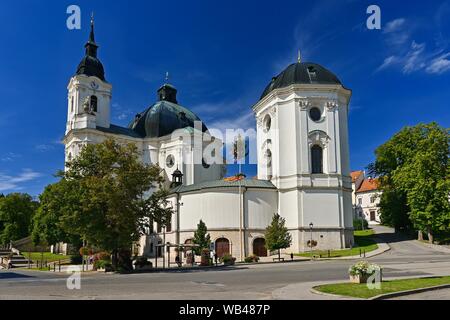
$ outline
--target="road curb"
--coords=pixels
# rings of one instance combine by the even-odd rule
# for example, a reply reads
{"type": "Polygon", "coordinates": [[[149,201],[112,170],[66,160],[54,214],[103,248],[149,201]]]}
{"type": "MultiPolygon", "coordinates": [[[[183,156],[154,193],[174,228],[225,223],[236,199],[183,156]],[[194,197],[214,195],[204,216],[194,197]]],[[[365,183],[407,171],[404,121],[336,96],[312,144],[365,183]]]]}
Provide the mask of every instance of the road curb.
{"type": "Polygon", "coordinates": [[[446,284],[442,285],[436,286],[431,287],[416,289],[391,293],[379,295],[368,299],[366,300],[383,300],[396,297],[406,296],[410,295],[424,292],[433,291],[450,288],[450,284],[446,284]]]}
{"type": "Polygon", "coordinates": [[[334,298],[339,299],[346,298],[344,299],[362,300],[367,300],[365,299],[355,297],[347,296],[338,295],[322,292],[317,290],[313,288],[310,289],[310,292],[317,295],[320,295],[334,298]]]}

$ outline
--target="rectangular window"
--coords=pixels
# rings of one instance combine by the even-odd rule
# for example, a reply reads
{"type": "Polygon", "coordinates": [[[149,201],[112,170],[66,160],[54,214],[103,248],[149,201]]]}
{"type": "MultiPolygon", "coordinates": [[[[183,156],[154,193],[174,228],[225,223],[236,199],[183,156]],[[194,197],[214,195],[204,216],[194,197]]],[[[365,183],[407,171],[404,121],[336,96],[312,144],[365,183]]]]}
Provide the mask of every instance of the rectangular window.
{"type": "Polygon", "coordinates": [[[361,205],[362,205],[362,198],[358,198],[358,204],[361,205]]]}

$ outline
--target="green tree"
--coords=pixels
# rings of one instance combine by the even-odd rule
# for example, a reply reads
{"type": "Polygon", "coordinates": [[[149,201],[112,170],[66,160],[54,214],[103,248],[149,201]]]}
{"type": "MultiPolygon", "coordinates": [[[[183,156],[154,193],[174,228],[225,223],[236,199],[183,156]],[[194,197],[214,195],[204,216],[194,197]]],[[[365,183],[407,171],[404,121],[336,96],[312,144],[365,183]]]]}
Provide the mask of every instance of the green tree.
{"type": "Polygon", "coordinates": [[[288,230],[285,226],[285,219],[278,214],[274,214],[271,224],[267,228],[265,233],[266,247],[270,251],[278,250],[278,257],[280,260],[281,254],[281,249],[289,248],[292,242],[292,237],[288,230]]]}
{"type": "Polygon", "coordinates": [[[450,139],[449,130],[440,127],[435,123],[429,123],[405,128],[395,135],[391,139],[376,150],[376,161],[369,169],[380,176],[381,188],[383,192],[381,208],[382,216],[386,216],[388,221],[404,221],[407,214],[411,224],[419,231],[419,237],[422,232],[427,232],[429,241],[433,242],[434,234],[443,235],[448,235],[450,231],[450,208],[448,198],[450,191],[450,176],[449,155],[450,139]]]}
{"type": "MultiPolygon", "coordinates": [[[[47,224],[48,228],[54,230],[43,235],[53,242],[65,237],[79,237],[89,245],[104,250],[112,252],[114,268],[118,266],[119,252],[122,259],[130,249],[132,242],[138,240],[145,230],[152,218],[154,211],[151,204],[161,202],[158,196],[166,196],[164,192],[154,193],[150,201],[146,201],[151,191],[158,187],[162,187],[163,179],[160,174],[161,170],[158,166],[142,164],[139,153],[134,144],[119,144],[112,139],[108,139],[102,143],[86,145],[75,159],[66,164],[67,170],[58,174],[61,178],[56,187],[48,189],[48,193],[42,199],[41,209],[42,215],[37,223],[47,224]]],[[[126,268],[131,268],[131,261],[127,260],[124,264],[126,268]]]]}
{"type": "Polygon", "coordinates": [[[201,220],[197,226],[197,229],[194,234],[194,236],[193,243],[199,246],[193,249],[196,255],[200,255],[202,250],[204,249],[208,249],[210,245],[211,241],[210,236],[207,232],[207,227],[205,223],[201,220]]]}
{"type": "MultiPolygon", "coordinates": [[[[146,214],[144,216],[141,225],[148,228],[151,223],[155,222],[162,227],[166,228],[170,225],[173,212],[173,208],[168,206],[169,203],[167,199],[168,195],[168,191],[164,189],[159,189],[151,194],[148,198],[144,199],[142,206],[144,209],[146,214]]],[[[145,230],[142,231],[145,232],[145,230]]]]}
{"type": "Polygon", "coordinates": [[[38,204],[30,195],[21,193],[13,193],[6,196],[0,196],[0,244],[7,244],[11,241],[22,239],[30,235],[33,216],[38,206],[38,204]]]}
{"type": "Polygon", "coordinates": [[[67,180],[63,179],[58,182],[47,186],[42,194],[39,196],[40,200],[40,205],[33,219],[33,223],[32,240],[35,245],[44,244],[49,245],[53,245],[59,242],[64,242],[79,246],[80,242],[80,235],[69,234],[62,229],[60,221],[63,212],[69,211],[73,209],[78,209],[78,198],[74,192],[78,189],[73,189],[74,181],[70,182],[67,180]]]}

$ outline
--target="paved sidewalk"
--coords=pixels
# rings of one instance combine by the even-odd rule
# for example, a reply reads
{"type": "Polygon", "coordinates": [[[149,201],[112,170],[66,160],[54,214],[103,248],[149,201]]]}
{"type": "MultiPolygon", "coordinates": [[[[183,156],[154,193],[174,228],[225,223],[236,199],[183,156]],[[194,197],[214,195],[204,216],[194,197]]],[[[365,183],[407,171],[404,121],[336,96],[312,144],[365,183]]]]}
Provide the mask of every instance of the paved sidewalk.
{"type": "Polygon", "coordinates": [[[276,300],[362,300],[356,298],[335,296],[323,294],[316,294],[311,291],[312,288],[316,286],[332,283],[344,283],[349,281],[341,281],[337,281],[307,282],[292,284],[276,290],[272,292],[272,298],[276,300]]]}

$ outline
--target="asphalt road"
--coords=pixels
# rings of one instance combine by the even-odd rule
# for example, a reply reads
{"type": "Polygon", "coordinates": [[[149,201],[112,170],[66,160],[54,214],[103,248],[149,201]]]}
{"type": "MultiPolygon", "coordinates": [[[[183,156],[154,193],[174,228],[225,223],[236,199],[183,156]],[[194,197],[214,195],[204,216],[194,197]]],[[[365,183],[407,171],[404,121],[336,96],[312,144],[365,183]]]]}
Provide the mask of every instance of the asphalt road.
{"type": "MultiPolygon", "coordinates": [[[[68,275],[39,272],[0,270],[0,299],[186,299],[190,300],[205,299],[224,299],[228,300],[290,298],[288,294],[274,296],[274,292],[283,292],[282,289],[293,284],[305,284],[325,281],[330,282],[348,280],[347,269],[355,261],[343,260],[335,261],[309,261],[289,263],[240,266],[221,269],[187,271],[122,275],[96,274],[83,274],[81,278],[81,288],[77,290],[68,290],[66,284],[68,275]]],[[[384,267],[383,277],[404,277],[438,275],[450,275],[450,253],[436,251],[414,241],[395,236],[389,228],[377,227],[378,236],[387,240],[392,249],[384,254],[368,259],[384,267]]],[[[303,287],[294,297],[308,299],[311,293],[303,287]]]]}

